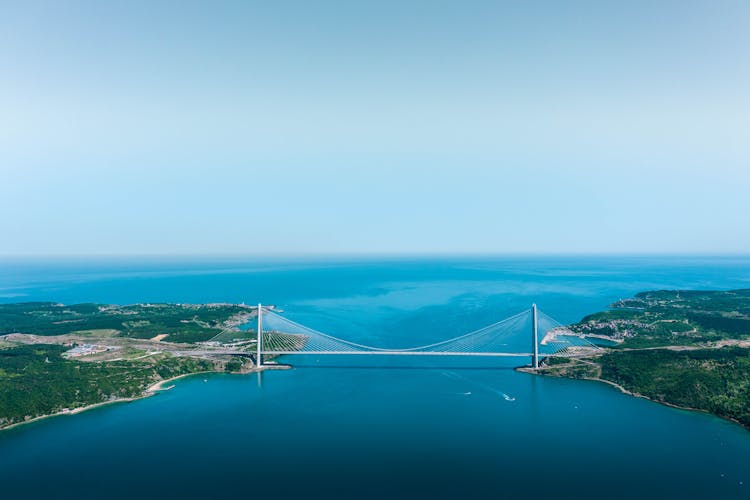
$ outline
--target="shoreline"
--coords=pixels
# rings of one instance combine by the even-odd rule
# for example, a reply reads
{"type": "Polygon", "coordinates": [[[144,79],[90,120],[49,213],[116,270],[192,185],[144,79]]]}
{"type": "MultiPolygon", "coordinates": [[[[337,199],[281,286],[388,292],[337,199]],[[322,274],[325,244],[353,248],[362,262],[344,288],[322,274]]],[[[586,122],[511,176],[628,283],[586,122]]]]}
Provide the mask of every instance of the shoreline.
{"type": "Polygon", "coordinates": [[[678,404],[657,400],[636,392],[631,391],[622,386],[621,385],[609,380],[598,378],[585,377],[579,380],[586,380],[604,383],[616,388],[621,392],[632,397],[640,398],[659,404],[676,409],[693,412],[698,412],[713,416],[738,425],[744,429],[750,432],[750,427],[733,418],[716,414],[704,409],[678,405],[678,404]]]}
{"type": "Polygon", "coordinates": [[[149,393],[138,397],[126,398],[119,398],[92,404],[68,410],[69,411],[61,411],[49,414],[41,415],[30,419],[0,427],[0,432],[8,430],[28,424],[55,417],[67,415],[73,415],[97,408],[112,404],[130,402],[145,398],[154,394],[149,393]]]}
{"type": "Polygon", "coordinates": [[[264,364],[261,368],[253,367],[247,371],[241,372],[205,371],[183,374],[156,382],[147,387],[140,396],[125,398],[120,398],[99,402],[65,411],[61,411],[49,414],[37,416],[25,421],[12,423],[6,426],[0,427],[0,432],[18,427],[24,425],[55,417],[78,414],[87,411],[112,404],[132,402],[144,399],[155,395],[160,392],[169,390],[173,387],[162,387],[163,385],[180,379],[198,375],[215,374],[247,375],[264,371],[268,369],[288,369],[291,365],[275,364],[264,364]]]}
{"type": "Polygon", "coordinates": [[[603,383],[615,388],[624,394],[632,397],[644,399],[648,401],[675,409],[686,411],[703,413],[737,425],[750,433],[750,427],[733,418],[716,414],[704,409],[684,406],[664,401],[657,400],[636,392],[631,391],[616,382],[604,379],[592,377],[586,377],[574,378],[544,373],[543,371],[535,371],[525,366],[516,368],[516,371],[537,375],[547,376],[556,378],[572,380],[583,380],[603,383]]]}
{"type": "Polygon", "coordinates": [[[750,427],[735,419],[734,418],[717,414],[704,409],[678,405],[678,404],[657,400],[636,392],[631,391],[616,383],[608,380],[599,378],[584,377],[577,380],[585,380],[597,382],[601,382],[616,388],[621,392],[626,395],[647,400],[651,402],[663,405],[672,408],[686,411],[703,413],[738,425],[742,428],[750,432],[750,427]]]}
{"type": "Polygon", "coordinates": [[[217,371],[206,371],[184,374],[173,377],[156,382],[147,387],[140,396],[125,398],[119,398],[100,402],[71,409],[67,411],[60,411],[31,418],[31,419],[13,423],[6,426],[0,427],[0,432],[8,430],[32,423],[55,417],[79,414],[83,412],[113,404],[132,402],[144,399],[155,395],[160,392],[170,390],[171,388],[163,388],[162,385],[179,379],[197,375],[224,373],[235,374],[244,374],[254,373],[258,370],[254,368],[249,371],[242,373],[236,373],[217,371]]]}
{"type": "Polygon", "coordinates": [[[166,391],[171,389],[171,387],[165,388],[161,386],[173,381],[191,376],[205,374],[226,373],[230,372],[208,371],[201,371],[203,372],[198,372],[180,375],[159,381],[154,383],[148,387],[144,391],[144,396],[135,399],[140,399],[154,395],[160,392],[166,391]]]}

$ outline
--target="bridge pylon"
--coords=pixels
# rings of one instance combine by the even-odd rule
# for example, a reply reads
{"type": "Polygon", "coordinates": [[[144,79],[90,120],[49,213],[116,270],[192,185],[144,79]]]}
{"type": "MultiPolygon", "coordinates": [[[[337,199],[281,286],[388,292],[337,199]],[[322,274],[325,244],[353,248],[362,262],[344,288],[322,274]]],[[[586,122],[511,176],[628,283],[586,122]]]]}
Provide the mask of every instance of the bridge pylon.
{"type": "Polygon", "coordinates": [[[532,369],[539,369],[538,352],[538,321],[537,308],[536,304],[532,304],[532,369]]]}
{"type": "Polygon", "coordinates": [[[257,346],[256,363],[258,367],[262,366],[262,351],[263,347],[262,342],[262,307],[261,303],[258,303],[257,310],[257,346]]]}

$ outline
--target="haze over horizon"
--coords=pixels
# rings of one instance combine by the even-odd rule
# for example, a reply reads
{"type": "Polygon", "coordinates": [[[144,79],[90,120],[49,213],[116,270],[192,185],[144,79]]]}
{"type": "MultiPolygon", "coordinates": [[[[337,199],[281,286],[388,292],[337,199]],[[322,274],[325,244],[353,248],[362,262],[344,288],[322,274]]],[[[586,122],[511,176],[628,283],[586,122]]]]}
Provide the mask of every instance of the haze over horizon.
{"type": "Polygon", "coordinates": [[[519,2],[380,1],[366,4],[341,1],[122,3],[30,1],[0,7],[0,255],[163,254],[375,254],[750,253],[750,233],[747,229],[750,148],[750,4],[741,1],[519,2]]]}

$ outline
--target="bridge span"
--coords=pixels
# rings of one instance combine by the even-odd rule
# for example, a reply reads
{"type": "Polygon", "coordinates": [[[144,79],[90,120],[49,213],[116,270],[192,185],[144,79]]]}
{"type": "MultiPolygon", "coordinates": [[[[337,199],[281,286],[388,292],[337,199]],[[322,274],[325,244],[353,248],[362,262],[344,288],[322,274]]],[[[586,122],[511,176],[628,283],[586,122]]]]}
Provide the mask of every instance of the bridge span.
{"type": "MultiPolygon", "coordinates": [[[[560,323],[538,309],[536,305],[509,317],[486,326],[443,341],[421,346],[395,349],[364,345],[332,336],[295,322],[258,303],[255,348],[256,363],[261,367],[264,356],[310,355],[363,356],[444,356],[473,357],[530,357],[532,368],[539,368],[539,357],[576,355],[576,351],[588,351],[599,348],[584,338],[575,334],[560,323]]],[[[242,354],[236,351],[225,354],[242,354]]]]}

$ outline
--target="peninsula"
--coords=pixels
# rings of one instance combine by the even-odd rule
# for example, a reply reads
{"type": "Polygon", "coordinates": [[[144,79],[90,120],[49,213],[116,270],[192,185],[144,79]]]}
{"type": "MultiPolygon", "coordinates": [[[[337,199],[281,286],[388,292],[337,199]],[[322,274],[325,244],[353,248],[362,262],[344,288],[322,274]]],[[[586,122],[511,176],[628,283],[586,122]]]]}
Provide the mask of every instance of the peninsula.
{"type": "Polygon", "coordinates": [[[607,347],[597,353],[578,356],[546,358],[537,373],[572,378],[599,380],[616,386],[625,392],[677,407],[704,411],[735,421],[750,429],[750,289],[726,291],[649,291],[614,303],[609,310],[590,315],[567,328],[574,334],[607,343],[607,347]]]}
{"type": "Polygon", "coordinates": [[[67,305],[47,302],[0,304],[0,429],[50,415],[77,412],[90,407],[112,402],[132,400],[152,394],[160,382],[187,375],[204,372],[225,372],[244,373],[254,370],[255,330],[243,330],[241,326],[252,321],[256,314],[256,307],[242,304],[140,304],[124,306],[96,304],[67,305]],[[226,354],[226,345],[232,345],[232,355],[226,354]]]}

